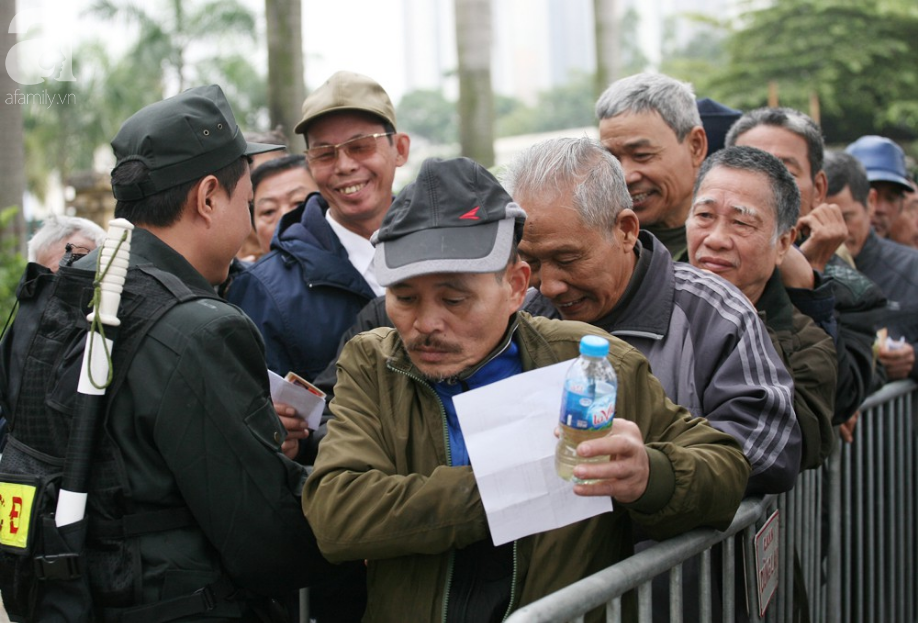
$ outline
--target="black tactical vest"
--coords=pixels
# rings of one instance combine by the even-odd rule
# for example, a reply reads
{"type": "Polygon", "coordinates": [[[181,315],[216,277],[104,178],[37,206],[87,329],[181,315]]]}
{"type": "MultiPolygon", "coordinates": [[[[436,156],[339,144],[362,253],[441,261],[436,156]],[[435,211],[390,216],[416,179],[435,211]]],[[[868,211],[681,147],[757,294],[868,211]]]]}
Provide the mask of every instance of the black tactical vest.
{"type": "MultiPolygon", "coordinates": [[[[64,265],[56,274],[30,263],[17,291],[20,308],[13,324],[0,341],[0,406],[10,428],[0,464],[0,587],[5,607],[14,620],[42,620],[53,616],[62,620],[102,620],[134,603],[140,587],[140,562],[133,536],[194,525],[187,507],[165,513],[129,514],[125,506],[126,476],[119,449],[106,433],[104,423],[93,454],[85,524],[85,545],[80,552],[68,552],[52,522],[78,396],[77,389],[92,298],[94,272],[64,265]],[[82,608],[66,605],[68,586],[82,584],[89,597],[91,612],[65,612],[82,608]]],[[[134,354],[148,331],[175,304],[203,297],[218,298],[212,293],[193,291],[175,276],[149,265],[130,268],[118,312],[121,322],[111,355],[114,373],[108,396],[118,391],[134,354]]],[[[102,422],[112,416],[107,405],[102,422]]]]}

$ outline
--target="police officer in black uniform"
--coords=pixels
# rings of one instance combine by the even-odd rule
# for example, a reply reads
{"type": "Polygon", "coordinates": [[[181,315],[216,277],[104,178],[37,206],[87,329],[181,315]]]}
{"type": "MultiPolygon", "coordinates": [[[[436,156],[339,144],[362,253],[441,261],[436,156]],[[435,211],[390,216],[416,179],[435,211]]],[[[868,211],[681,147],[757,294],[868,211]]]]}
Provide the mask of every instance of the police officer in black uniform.
{"type": "MultiPolygon", "coordinates": [[[[144,621],[252,621],[283,620],[272,598],[284,596],[329,572],[301,509],[300,494],[306,471],[279,452],[285,433],[271,403],[261,335],[244,313],[214,296],[214,286],[225,280],[230,263],[251,229],[249,202],[252,197],[248,156],[277,146],[246,143],[220,87],[205,85],[146,107],[127,120],[111,143],[118,161],[111,175],[117,215],[134,224],[129,271],[120,313],[128,326],[141,305],[135,303],[154,290],[174,293],[178,301],[143,327],[145,333],[127,363],[114,352],[114,362],[125,366],[123,380],[109,397],[89,486],[88,527],[82,570],[90,579],[95,620],[144,621]]],[[[38,432],[61,414],[46,410],[17,413],[17,403],[10,404],[11,433],[6,450],[24,456],[61,456],[68,440],[38,432]]],[[[8,392],[21,405],[37,379],[25,378],[8,392]]],[[[77,391],[62,378],[46,391],[64,397],[77,391]]],[[[76,267],[95,267],[95,253],[77,262],[76,267]]],[[[6,356],[6,367],[15,367],[21,358],[6,356]]]]}

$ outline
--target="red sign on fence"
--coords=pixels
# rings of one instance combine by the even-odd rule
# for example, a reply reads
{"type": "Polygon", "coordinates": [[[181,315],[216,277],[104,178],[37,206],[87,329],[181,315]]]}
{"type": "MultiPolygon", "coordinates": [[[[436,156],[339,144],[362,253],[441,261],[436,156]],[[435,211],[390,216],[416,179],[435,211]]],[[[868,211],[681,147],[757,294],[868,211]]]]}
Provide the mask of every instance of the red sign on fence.
{"type": "Polygon", "coordinates": [[[779,511],[776,510],[757,533],[755,537],[755,551],[756,575],[759,605],[759,617],[764,617],[767,608],[777,589],[779,577],[779,511]]]}

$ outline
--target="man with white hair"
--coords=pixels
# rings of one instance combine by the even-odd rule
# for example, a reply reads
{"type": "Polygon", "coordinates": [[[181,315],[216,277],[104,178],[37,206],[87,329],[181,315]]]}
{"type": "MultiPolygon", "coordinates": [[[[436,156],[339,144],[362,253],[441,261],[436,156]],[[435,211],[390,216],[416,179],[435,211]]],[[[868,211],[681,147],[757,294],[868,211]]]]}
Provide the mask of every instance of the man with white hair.
{"type": "Polygon", "coordinates": [[[62,258],[69,252],[74,260],[90,252],[103,243],[105,232],[99,225],[85,218],[77,217],[50,215],[28,242],[28,260],[42,265],[54,272],[58,269],[62,258]]]}

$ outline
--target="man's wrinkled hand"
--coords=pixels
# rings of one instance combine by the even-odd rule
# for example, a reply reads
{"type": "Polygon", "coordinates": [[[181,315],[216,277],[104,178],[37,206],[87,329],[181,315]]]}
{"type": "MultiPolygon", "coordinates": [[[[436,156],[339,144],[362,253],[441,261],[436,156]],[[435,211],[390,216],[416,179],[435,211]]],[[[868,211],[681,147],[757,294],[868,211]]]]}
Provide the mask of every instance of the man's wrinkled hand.
{"type": "Polygon", "coordinates": [[[848,420],[840,425],[839,429],[842,440],[849,444],[853,442],[853,433],[860,415],[859,411],[853,414],[848,420]]]}
{"type": "Polygon", "coordinates": [[[848,233],[847,227],[840,209],[836,204],[828,204],[824,203],[816,207],[808,214],[800,217],[797,223],[798,231],[807,238],[800,247],[804,255],[814,269],[823,273],[826,265],[840,245],[847,239],[848,233]]]}
{"type": "Polygon", "coordinates": [[[574,476],[581,480],[597,480],[592,484],[579,484],[574,487],[575,494],[587,496],[610,496],[622,503],[630,503],[640,498],[646,490],[650,471],[649,460],[640,430],[633,422],[617,418],[613,422],[611,433],[606,437],[582,442],[577,449],[578,455],[585,458],[600,456],[608,456],[608,460],[595,463],[584,463],[574,467],[574,476]]]}
{"type": "Polygon", "coordinates": [[[915,354],[914,347],[909,342],[904,342],[895,348],[888,348],[885,344],[881,344],[878,353],[878,358],[886,370],[889,381],[896,380],[900,380],[908,377],[915,364],[915,354]]]}

